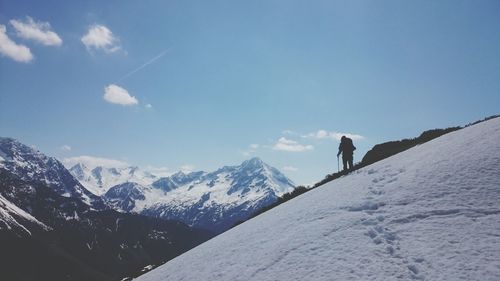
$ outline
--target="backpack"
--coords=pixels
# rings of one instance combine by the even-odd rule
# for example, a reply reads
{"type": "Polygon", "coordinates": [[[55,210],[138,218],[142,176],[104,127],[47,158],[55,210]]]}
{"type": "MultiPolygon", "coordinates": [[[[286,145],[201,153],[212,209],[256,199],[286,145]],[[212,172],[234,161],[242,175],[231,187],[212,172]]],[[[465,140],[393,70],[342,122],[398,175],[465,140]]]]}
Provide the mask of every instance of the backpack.
{"type": "Polygon", "coordinates": [[[353,142],[351,138],[348,138],[346,137],[344,150],[345,149],[348,151],[352,151],[352,152],[357,149],[356,148],[353,144],[353,142]]]}

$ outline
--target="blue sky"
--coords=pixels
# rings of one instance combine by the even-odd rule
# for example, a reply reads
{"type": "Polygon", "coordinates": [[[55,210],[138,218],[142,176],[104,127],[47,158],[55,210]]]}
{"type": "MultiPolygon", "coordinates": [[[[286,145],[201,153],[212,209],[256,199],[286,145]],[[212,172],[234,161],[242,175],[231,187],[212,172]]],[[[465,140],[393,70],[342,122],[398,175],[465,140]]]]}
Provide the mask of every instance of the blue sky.
{"type": "Polygon", "coordinates": [[[233,165],[256,155],[283,171],[298,184],[310,184],[337,170],[336,156],[338,132],[357,135],[355,161],[376,143],[415,136],[427,129],[465,124],[500,112],[500,1],[142,1],[0,1],[0,135],[14,138],[39,148],[42,152],[62,159],[84,155],[117,160],[140,166],[165,167],[174,172],[184,166],[209,171],[224,165],[233,165]]]}

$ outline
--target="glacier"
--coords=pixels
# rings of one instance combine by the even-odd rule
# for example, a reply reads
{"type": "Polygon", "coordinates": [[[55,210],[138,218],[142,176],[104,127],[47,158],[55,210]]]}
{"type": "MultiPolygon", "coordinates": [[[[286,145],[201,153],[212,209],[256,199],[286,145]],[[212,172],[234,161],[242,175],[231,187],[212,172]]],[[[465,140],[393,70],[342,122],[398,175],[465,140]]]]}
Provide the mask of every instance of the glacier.
{"type": "Polygon", "coordinates": [[[260,280],[488,280],[500,280],[500,131],[500,118],[496,118],[448,134],[366,167],[312,190],[226,232],[136,279],[140,281],[183,280],[260,280]]]}
{"type": "Polygon", "coordinates": [[[89,191],[96,195],[101,196],[107,192],[111,187],[128,182],[132,182],[144,185],[149,185],[158,180],[160,177],[148,171],[135,166],[119,167],[91,166],[84,163],[77,163],[71,167],[67,167],[73,176],[89,191]]]}

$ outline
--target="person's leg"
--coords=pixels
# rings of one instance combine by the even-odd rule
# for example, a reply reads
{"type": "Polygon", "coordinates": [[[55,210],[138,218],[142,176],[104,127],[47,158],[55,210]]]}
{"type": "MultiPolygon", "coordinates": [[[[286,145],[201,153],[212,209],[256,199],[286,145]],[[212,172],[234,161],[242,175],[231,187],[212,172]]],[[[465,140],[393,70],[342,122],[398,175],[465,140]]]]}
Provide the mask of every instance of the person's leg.
{"type": "Polygon", "coordinates": [[[346,171],[347,170],[347,166],[348,160],[346,157],[341,158],[343,159],[343,170],[346,171]]]}
{"type": "Polygon", "coordinates": [[[352,169],[353,167],[353,159],[352,156],[349,160],[348,158],[349,169],[352,169]]]}

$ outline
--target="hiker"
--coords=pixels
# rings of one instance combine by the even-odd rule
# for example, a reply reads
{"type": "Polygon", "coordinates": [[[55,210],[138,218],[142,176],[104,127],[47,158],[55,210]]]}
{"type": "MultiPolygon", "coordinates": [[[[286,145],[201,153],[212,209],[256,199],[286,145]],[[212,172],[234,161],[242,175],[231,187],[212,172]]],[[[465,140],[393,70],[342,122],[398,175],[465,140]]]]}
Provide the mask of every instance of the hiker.
{"type": "Polygon", "coordinates": [[[342,136],[337,156],[338,158],[342,152],[343,166],[343,171],[346,171],[353,168],[353,154],[355,149],[356,151],[356,147],[353,144],[352,139],[349,138],[345,136],[342,136]]]}

